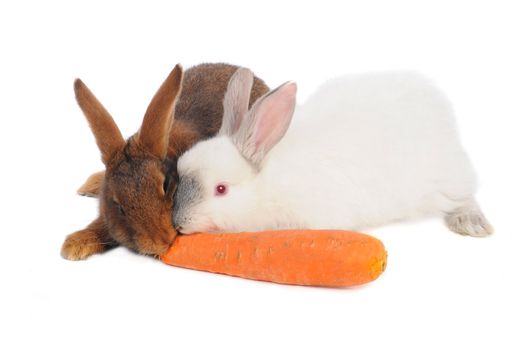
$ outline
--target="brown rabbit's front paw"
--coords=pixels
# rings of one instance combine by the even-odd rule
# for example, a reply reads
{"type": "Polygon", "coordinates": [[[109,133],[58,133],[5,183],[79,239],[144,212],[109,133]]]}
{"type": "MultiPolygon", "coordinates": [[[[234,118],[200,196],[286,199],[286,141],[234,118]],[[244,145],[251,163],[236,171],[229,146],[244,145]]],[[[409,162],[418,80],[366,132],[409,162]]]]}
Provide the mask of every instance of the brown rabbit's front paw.
{"type": "Polygon", "coordinates": [[[86,229],[74,233],[68,236],[65,240],[62,246],[61,253],[62,257],[69,260],[83,260],[94,254],[101,253],[107,250],[115,245],[114,242],[106,242],[102,241],[97,233],[91,230],[86,229]]]}

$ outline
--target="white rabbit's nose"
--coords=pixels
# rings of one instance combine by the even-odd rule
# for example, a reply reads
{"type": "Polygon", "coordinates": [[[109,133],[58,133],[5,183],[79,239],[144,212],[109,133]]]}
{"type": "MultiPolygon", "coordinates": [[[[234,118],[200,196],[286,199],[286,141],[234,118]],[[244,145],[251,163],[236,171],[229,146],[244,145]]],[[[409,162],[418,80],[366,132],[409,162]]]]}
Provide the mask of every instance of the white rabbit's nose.
{"type": "Polygon", "coordinates": [[[193,232],[189,232],[186,228],[186,231],[185,228],[181,226],[180,225],[177,229],[177,231],[179,234],[183,234],[183,235],[192,233],[193,232]]]}

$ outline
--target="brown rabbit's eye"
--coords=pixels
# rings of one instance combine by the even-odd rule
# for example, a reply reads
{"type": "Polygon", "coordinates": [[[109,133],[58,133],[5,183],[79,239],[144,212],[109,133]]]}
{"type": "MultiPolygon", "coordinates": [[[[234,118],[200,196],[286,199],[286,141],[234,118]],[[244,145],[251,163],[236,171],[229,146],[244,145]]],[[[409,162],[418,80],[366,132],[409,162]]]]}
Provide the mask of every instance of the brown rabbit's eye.
{"type": "Polygon", "coordinates": [[[169,182],[169,177],[167,176],[165,176],[163,184],[163,190],[165,194],[167,194],[169,186],[170,180],[169,182]]]}
{"type": "Polygon", "coordinates": [[[118,202],[114,200],[113,199],[113,204],[117,207],[120,214],[124,216],[125,214],[125,212],[121,204],[118,202]]]}

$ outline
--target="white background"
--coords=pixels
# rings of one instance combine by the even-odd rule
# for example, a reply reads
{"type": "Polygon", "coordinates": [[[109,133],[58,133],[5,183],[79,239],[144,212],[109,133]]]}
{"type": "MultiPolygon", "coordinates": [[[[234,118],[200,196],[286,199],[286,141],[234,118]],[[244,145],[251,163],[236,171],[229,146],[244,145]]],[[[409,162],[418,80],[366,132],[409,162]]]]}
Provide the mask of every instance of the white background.
{"type": "Polygon", "coordinates": [[[1,229],[0,349],[102,349],[106,348],[249,349],[482,349],[524,349],[524,214],[525,14],[520,1],[330,1],[286,3],[278,2],[183,1],[112,4],[108,2],[4,1],[0,4],[1,229]],[[81,76],[113,115],[125,135],[131,135],[139,126],[148,101],[172,67],[179,61],[186,67],[205,61],[225,61],[250,67],[272,87],[291,79],[298,81],[300,101],[325,79],[341,73],[391,69],[415,69],[430,76],[446,91],[455,106],[462,140],[479,173],[481,185],[478,200],[497,231],[488,239],[464,237],[448,232],[440,220],[395,225],[367,231],[382,239],[389,252],[389,267],[378,280],[366,286],[343,290],[282,286],[174,268],[120,248],[80,263],[63,260],[58,253],[64,236],[87,225],[97,212],[97,201],[76,196],[75,191],[89,173],[101,169],[98,149],[72,94],[73,79],[81,76]]]}

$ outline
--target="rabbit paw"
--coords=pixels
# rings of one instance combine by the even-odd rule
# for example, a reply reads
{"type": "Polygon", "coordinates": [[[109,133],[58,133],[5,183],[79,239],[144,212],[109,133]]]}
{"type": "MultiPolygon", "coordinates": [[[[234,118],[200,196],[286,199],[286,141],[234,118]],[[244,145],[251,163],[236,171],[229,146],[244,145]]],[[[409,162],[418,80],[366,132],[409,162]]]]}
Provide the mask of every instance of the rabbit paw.
{"type": "Polygon", "coordinates": [[[468,205],[459,208],[453,212],[446,215],[445,220],[447,225],[450,230],[460,234],[476,237],[484,237],[490,235],[494,230],[476,203],[473,202],[468,205]]]}
{"type": "Polygon", "coordinates": [[[103,180],[104,182],[105,171],[101,171],[93,174],[89,176],[89,177],[81,187],[77,190],[77,194],[88,197],[98,197],[102,186],[103,180]]]}
{"type": "Polygon", "coordinates": [[[62,245],[61,252],[62,257],[69,260],[83,260],[94,254],[101,253],[114,246],[114,242],[103,242],[100,238],[96,231],[86,229],[74,233],[68,236],[62,245]]]}

